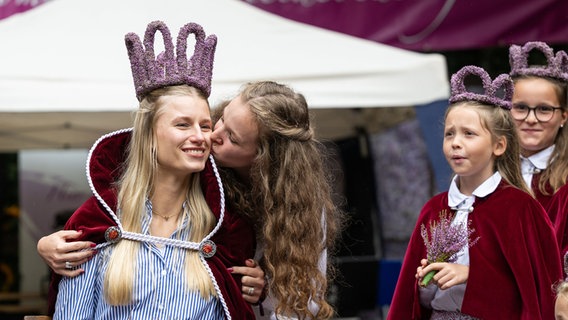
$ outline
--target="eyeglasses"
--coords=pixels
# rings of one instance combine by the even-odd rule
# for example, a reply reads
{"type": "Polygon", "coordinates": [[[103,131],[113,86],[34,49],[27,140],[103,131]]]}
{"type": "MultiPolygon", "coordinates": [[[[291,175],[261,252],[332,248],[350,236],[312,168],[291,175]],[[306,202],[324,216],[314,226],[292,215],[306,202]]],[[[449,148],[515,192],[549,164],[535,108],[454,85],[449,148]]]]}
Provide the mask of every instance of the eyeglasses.
{"type": "Polygon", "coordinates": [[[520,103],[518,104],[513,104],[511,111],[511,114],[514,119],[518,121],[524,121],[529,115],[531,111],[533,111],[536,119],[540,122],[547,122],[551,120],[556,110],[560,110],[563,108],[543,105],[542,106],[530,107],[525,104],[520,103]]]}

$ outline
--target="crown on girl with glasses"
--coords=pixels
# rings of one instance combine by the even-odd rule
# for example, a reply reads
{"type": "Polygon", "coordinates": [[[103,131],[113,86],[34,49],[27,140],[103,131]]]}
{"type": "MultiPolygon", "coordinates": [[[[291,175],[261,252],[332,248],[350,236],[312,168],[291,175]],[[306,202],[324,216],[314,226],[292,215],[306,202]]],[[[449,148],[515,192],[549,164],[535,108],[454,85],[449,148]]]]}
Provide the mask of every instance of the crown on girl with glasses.
{"type": "Polygon", "coordinates": [[[546,43],[537,41],[529,42],[522,46],[517,45],[511,45],[509,49],[509,60],[511,68],[510,74],[512,77],[521,76],[527,76],[548,77],[568,82],[568,54],[564,51],[560,50],[554,55],[553,49],[549,47],[546,43]],[[538,50],[546,57],[546,65],[537,65],[529,66],[528,61],[529,55],[532,50],[538,50]]]}
{"type": "Polygon", "coordinates": [[[454,103],[464,101],[476,101],[485,104],[494,105],[509,110],[513,107],[511,101],[513,93],[513,84],[509,74],[502,74],[496,77],[493,81],[487,72],[483,68],[469,65],[464,67],[451,76],[451,94],[449,100],[450,103],[454,103]],[[465,85],[465,79],[471,75],[476,75],[481,79],[483,88],[483,93],[468,91],[465,85]],[[498,96],[502,92],[503,97],[498,96]]]}
{"type": "Polygon", "coordinates": [[[202,27],[195,23],[189,23],[181,27],[177,39],[177,44],[175,54],[171,34],[165,23],[161,21],[153,21],[147,25],[143,43],[135,33],[129,33],[124,37],[130,61],[137,99],[141,101],[146,94],[161,87],[185,84],[200,89],[207,98],[210,94],[213,65],[217,39],[215,35],[211,35],[206,38],[202,27]],[[164,44],[165,50],[155,58],[154,47],[154,39],[157,31],[161,32],[164,44]],[[187,54],[187,41],[190,34],[195,35],[195,43],[193,55],[188,61],[187,54]]]}

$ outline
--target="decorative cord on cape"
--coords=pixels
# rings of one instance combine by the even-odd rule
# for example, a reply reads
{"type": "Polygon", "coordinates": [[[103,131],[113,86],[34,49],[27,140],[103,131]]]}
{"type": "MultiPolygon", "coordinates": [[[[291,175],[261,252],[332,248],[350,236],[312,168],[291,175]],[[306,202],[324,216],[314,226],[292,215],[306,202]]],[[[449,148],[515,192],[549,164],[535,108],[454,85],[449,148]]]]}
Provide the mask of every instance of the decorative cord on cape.
{"type": "MultiPolygon", "coordinates": [[[[223,185],[215,162],[211,154],[209,157],[218,185],[220,196],[220,215],[217,224],[211,232],[203,238],[201,242],[182,241],[182,240],[159,237],[144,234],[125,231],[122,226],[120,220],[112,209],[99,194],[95,188],[91,178],[90,169],[91,158],[94,151],[101,141],[119,134],[131,132],[134,128],[125,128],[104,135],[95,142],[89,151],[86,163],[86,173],[89,186],[94,196],[110,215],[117,225],[121,236],[119,238],[142,242],[147,242],[166,245],[186,249],[200,251],[200,259],[212,281],[213,285],[222,304],[227,319],[230,320],[231,316],[229,312],[228,307],[217,282],[208,264],[205,259],[205,256],[201,250],[204,245],[208,243],[213,243],[210,239],[220,228],[224,219],[225,209],[225,198],[223,185]]],[[[108,241],[97,245],[97,246],[91,249],[98,250],[116,242],[108,241]]]]}

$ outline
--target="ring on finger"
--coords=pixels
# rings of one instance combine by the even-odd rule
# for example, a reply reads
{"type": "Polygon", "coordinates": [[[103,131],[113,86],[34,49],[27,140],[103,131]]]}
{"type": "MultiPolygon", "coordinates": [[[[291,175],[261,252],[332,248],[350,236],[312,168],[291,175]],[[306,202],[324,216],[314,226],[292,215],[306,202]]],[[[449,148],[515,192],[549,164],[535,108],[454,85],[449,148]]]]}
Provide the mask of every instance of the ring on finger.
{"type": "Polygon", "coordinates": [[[65,269],[73,269],[73,264],[72,266],[71,262],[67,261],[65,263],[65,269]]]}
{"type": "Polygon", "coordinates": [[[247,294],[250,296],[252,296],[254,293],[254,287],[249,287],[247,294]]]}

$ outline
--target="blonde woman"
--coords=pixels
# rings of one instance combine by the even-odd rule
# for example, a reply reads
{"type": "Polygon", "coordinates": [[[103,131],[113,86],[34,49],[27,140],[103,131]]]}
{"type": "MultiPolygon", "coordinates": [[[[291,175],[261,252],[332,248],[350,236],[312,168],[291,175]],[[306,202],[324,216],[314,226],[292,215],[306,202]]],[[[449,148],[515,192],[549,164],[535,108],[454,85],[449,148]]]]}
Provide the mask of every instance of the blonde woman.
{"type": "Polygon", "coordinates": [[[96,254],[81,266],[85,272],[75,278],[65,277],[59,283],[54,319],[139,319],[162,318],[189,319],[245,319],[254,317],[251,307],[240,295],[240,278],[230,274],[227,268],[235,264],[243,264],[254,253],[254,232],[248,221],[225,210],[222,186],[213,162],[208,163],[211,141],[212,123],[207,99],[210,89],[215,37],[206,38],[200,26],[192,23],[183,26],[178,37],[178,52],[184,52],[188,35],[192,34],[196,37],[195,54],[188,64],[184,55],[175,60],[169,31],[162,21],[149,23],[144,40],[145,49],[136,35],[127,34],[126,41],[131,62],[137,96],[140,101],[132,129],[119,131],[104,136],[96,142],[89,155],[88,177],[93,196],[74,213],[66,227],[82,231],[83,239],[99,243],[96,254]],[[156,31],[161,31],[166,47],[165,55],[149,62],[147,57],[152,56],[153,37],[156,31]]]}

